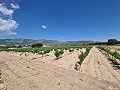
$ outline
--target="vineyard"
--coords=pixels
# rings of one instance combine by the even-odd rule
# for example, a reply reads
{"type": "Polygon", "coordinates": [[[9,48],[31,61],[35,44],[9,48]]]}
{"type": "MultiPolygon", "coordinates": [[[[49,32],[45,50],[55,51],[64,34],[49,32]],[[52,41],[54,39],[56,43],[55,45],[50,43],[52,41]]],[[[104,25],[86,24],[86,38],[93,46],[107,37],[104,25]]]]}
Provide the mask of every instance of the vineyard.
{"type": "Polygon", "coordinates": [[[111,61],[111,63],[112,65],[115,69],[120,69],[120,54],[115,50],[115,51],[111,51],[110,49],[107,48],[104,48],[104,47],[97,47],[100,48],[101,51],[102,52],[104,51],[105,53],[103,53],[107,57],[109,61],[111,61]],[[104,50],[102,51],[102,50],[104,50]]]}
{"type": "Polygon", "coordinates": [[[100,46],[96,48],[95,46],[61,46],[59,47],[51,47],[31,48],[0,48],[0,70],[1,68],[0,75],[0,84],[2,89],[5,90],[57,90],[107,90],[119,90],[120,86],[120,61],[119,63],[120,58],[120,54],[116,51],[113,52],[109,49],[105,47],[100,46]]]}

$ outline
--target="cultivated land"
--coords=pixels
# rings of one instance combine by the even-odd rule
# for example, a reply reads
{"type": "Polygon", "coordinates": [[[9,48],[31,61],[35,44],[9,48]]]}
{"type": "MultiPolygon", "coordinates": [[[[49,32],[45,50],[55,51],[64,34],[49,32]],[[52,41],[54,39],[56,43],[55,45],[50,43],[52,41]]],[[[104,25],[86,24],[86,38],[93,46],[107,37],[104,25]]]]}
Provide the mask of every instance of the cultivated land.
{"type": "MultiPolygon", "coordinates": [[[[81,65],[80,70],[81,71],[77,71],[74,69],[76,62],[78,62],[79,61],[78,56],[79,53],[80,55],[80,50],[75,50],[71,54],[68,50],[64,50],[64,53],[60,59],[56,60],[53,51],[52,51],[45,56],[43,58],[41,55],[30,53],[25,53],[21,54],[21,52],[3,52],[5,51],[0,52],[0,66],[2,73],[2,77],[4,80],[4,85],[0,83],[2,90],[120,90],[120,70],[115,70],[110,63],[105,55],[104,55],[95,47],[93,47],[86,58],[84,60],[81,65]]],[[[81,51],[84,52],[87,51],[83,48],[81,51]]]]}
{"type": "Polygon", "coordinates": [[[81,70],[81,72],[94,77],[100,79],[112,82],[120,83],[120,70],[114,70],[112,66],[108,61],[106,57],[104,56],[103,55],[96,47],[93,47],[91,51],[90,52],[90,53],[83,62],[81,66],[80,72],[81,70]]]}
{"type": "Polygon", "coordinates": [[[108,49],[109,47],[112,51],[116,51],[115,50],[119,53],[120,53],[120,46],[108,46],[108,49]]]}

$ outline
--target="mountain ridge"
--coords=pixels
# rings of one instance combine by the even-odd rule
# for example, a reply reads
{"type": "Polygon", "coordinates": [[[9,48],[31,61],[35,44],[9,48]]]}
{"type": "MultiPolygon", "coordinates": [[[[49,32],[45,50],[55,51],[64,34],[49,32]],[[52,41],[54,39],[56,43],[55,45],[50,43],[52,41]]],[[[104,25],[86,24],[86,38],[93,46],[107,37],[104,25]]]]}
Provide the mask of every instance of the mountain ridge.
{"type": "Polygon", "coordinates": [[[87,40],[89,41],[85,40],[82,40],[78,41],[80,40],[76,41],[63,41],[53,40],[39,39],[37,40],[31,39],[19,38],[11,39],[7,38],[9,39],[0,39],[0,45],[29,45],[37,43],[42,43],[42,44],[51,46],[52,45],[77,45],[88,44],[95,43],[98,41],[93,41],[87,40]]]}

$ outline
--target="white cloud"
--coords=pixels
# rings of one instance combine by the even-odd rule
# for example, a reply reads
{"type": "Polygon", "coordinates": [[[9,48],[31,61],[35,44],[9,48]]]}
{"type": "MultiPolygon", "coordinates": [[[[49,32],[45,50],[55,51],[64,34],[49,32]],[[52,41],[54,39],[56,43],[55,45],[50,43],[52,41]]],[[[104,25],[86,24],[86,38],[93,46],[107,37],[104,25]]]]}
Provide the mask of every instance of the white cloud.
{"type": "Polygon", "coordinates": [[[42,28],[45,29],[47,28],[47,25],[42,25],[42,28]]]}
{"type": "Polygon", "coordinates": [[[0,12],[4,15],[13,17],[12,16],[12,14],[15,12],[11,9],[6,9],[8,8],[4,5],[6,4],[0,4],[0,12]]]}
{"type": "Polygon", "coordinates": [[[2,15],[0,17],[0,36],[3,35],[11,35],[15,34],[13,35],[18,34],[12,31],[15,30],[18,26],[17,22],[14,20],[13,19],[13,14],[15,9],[19,9],[20,8],[19,5],[15,4],[12,4],[11,2],[11,9],[8,9],[3,2],[2,5],[0,2],[0,11],[2,15]],[[7,17],[7,19],[2,19],[5,17],[7,17]]]}
{"type": "Polygon", "coordinates": [[[18,25],[15,20],[10,20],[12,19],[5,20],[1,18],[0,19],[0,35],[8,35],[17,34],[12,31],[18,27],[18,25]]]}
{"type": "Polygon", "coordinates": [[[11,3],[11,8],[15,9],[19,9],[21,7],[17,4],[15,4],[11,3]]]}

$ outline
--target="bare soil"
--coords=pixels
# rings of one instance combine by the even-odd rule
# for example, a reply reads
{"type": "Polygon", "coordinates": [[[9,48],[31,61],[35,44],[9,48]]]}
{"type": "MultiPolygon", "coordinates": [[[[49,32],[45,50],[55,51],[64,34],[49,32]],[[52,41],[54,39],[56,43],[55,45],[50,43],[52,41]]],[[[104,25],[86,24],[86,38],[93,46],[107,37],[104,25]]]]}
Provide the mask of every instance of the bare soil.
{"type": "Polygon", "coordinates": [[[82,73],[86,73],[84,74],[89,75],[99,79],[102,80],[113,82],[120,83],[120,70],[114,70],[112,66],[105,56],[95,47],[93,47],[89,54],[83,62],[81,66],[80,72],[82,73]]]}
{"type": "Polygon", "coordinates": [[[1,52],[0,55],[0,64],[4,81],[5,90],[119,90],[120,88],[120,82],[119,84],[120,78],[120,74],[111,67],[111,66],[105,57],[99,52],[97,48],[94,47],[90,52],[90,53],[87,57],[83,63],[81,67],[81,71],[78,71],[74,70],[74,66],[77,61],[79,61],[78,56],[79,53],[80,55],[80,51],[74,51],[71,55],[67,50],[63,55],[63,57],[58,60],[55,60],[55,57],[53,53],[51,52],[46,56],[42,57],[41,55],[34,55],[30,53],[28,54],[27,52],[27,57],[26,57],[24,52],[21,56],[21,53],[1,52]],[[100,62],[98,65],[98,61],[100,62]]]}

